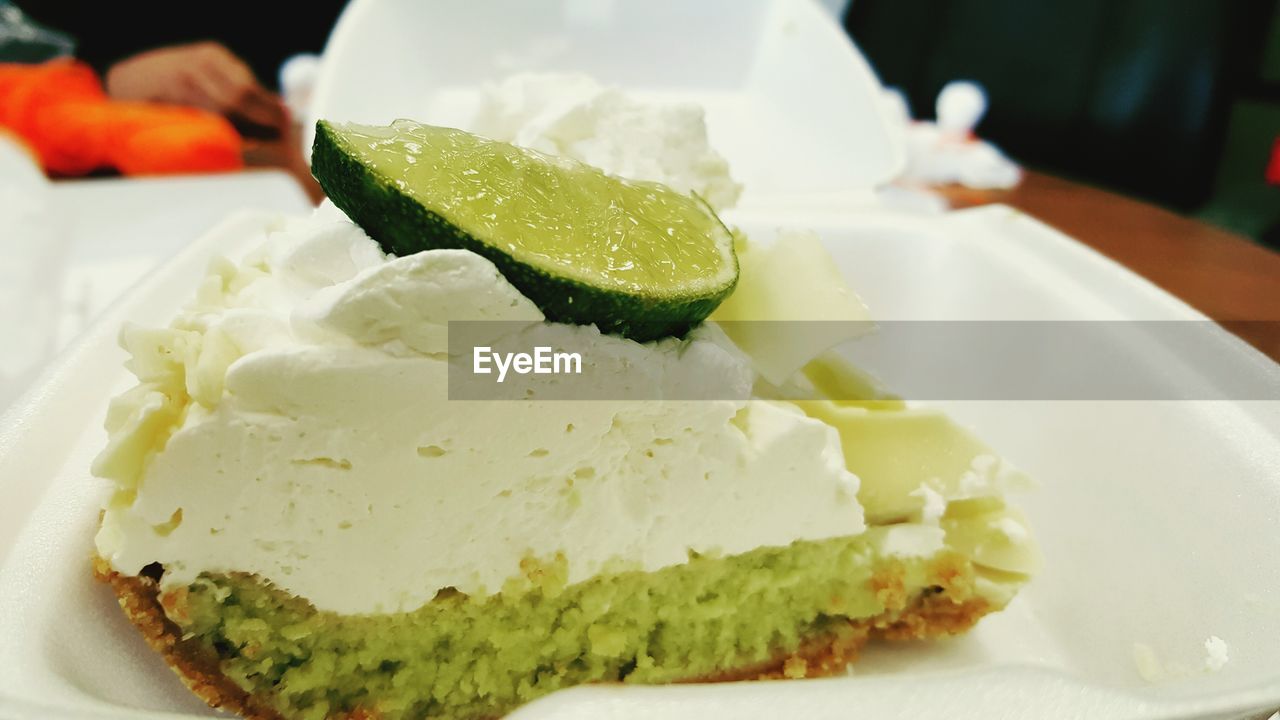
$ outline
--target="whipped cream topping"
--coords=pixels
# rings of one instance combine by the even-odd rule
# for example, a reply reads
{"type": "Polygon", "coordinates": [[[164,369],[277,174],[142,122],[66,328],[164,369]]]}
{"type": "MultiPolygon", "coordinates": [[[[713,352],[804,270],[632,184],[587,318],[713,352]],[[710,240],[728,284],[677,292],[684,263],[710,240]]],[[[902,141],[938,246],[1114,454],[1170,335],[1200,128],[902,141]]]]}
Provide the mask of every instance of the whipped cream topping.
{"type": "MultiPolygon", "coordinates": [[[[165,564],[164,587],[184,586],[203,572],[248,572],[337,613],[395,612],[416,609],[445,587],[480,595],[498,592],[528,558],[564,557],[571,583],[614,568],[653,570],[687,561],[690,552],[734,554],[758,548],[860,533],[865,529],[856,478],[846,469],[836,429],[787,404],[750,399],[694,401],[448,401],[448,320],[473,319],[573,335],[586,363],[641,362],[652,365],[655,388],[718,379],[728,388],[750,388],[755,377],[749,361],[710,323],[683,339],[640,344],[584,328],[552,324],[484,258],[463,250],[440,250],[392,258],[330,205],[309,219],[281,220],[260,246],[236,263],[217,262],[191,304],[165,329],[126,328],[122,335],[140,384],[114,401],[106,421],[112,438],[93,469],[116,484],[96,540],[99,553],[121,572],[135,574],[152,561],[165,564]]],[[[583,382],[609,382],[610,372],[583,373],[583,382]]]]}
{"type": "Polygon", "coordinates": [[[573,158],[625,178],[661,182],[681,192],[696,192],[718,211],[734,206],[743,188],[731,178],[728,161],[709,145],[704,109],[693,102],[644,102],[582,74],[520,73],[483,88],[475,115],[463,124],[469,131],[553,155],[573,158]]]}

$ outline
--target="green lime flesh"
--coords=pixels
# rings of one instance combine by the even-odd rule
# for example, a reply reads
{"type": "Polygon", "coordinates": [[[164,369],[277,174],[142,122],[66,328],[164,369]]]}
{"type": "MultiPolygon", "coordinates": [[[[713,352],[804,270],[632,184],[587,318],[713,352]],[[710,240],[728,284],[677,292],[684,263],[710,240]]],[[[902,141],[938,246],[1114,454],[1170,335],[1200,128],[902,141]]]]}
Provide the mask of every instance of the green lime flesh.
{"type": "Polygon", "coordinates": [[[550,320],[594,325],[641,341],[679,333],[705,318],[732,290],[738,276],[731,235],[704,202],[656,183],[623,180],[576,161],[550,156],[456,130],[400,120],[389,126],[338,125],[319,121],[313,153],[313,172],[331,199],[389,252],[400,255],[438,248],[467,248],[492,260],[513,285],[538,305],[550,320]]]}

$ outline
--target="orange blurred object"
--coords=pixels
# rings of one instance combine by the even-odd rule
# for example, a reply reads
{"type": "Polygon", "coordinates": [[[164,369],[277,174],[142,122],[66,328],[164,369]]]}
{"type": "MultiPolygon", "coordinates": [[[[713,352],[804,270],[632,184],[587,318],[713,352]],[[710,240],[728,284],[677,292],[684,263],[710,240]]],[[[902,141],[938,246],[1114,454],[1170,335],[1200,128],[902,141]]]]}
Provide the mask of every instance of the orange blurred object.
{"type": "Polygon", "coordinates": [[[89,66],[70,60],[57,60],[39,65],[0,64],[0,125],[13,131],[30,145],[49,175],[80,175],[99,168],[114,168],[127,175],[226,171],[243,168],[242,141],[232,124],[219,115],[192,108],[151,103],[112,101],[106,96],[99,78],[89,66]]]}

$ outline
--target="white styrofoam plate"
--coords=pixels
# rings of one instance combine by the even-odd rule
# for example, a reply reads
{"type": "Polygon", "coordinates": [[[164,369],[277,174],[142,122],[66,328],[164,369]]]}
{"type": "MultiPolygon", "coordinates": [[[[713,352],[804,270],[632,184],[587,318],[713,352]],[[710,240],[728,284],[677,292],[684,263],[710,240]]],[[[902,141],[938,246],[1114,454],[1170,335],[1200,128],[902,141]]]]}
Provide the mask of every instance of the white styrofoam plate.
{"type": "MultiPolygon", "coordinates": [[[[961,638],[941,642],[869,647],[849,679],[660,688],[596,687],[565,690],[517,711],[520,718],[877,717],[1163,719],[1246,718],[1280,705],[1280,537],[1280,402],[985,402],[948,402],[948,409],[1039,480],[1041,487],[1022,499],[1046,556],[1045,569],[1010,606],[961,638]],[[1131,656],[1134,642],[1150,646],[1166,668],[1165,680],[1152,684],[1139,676],[1131,656]],[[1204,670],[1204,640],[1213,634],[1228,642],[1231,661],[1217,673],[1204,670]]],[[[88,559],[103,485],[88,475],[89,461],[106,440],[101,425],[107,400],[130,383],[114,338],[122,321],[163,324],[188,297],[211,254],[234,254],[253,241],[264,217],[250,214],[232,218],[143,281],[101,319],[0,422],[0,585],[0,718],[185,717],[208,714],[143,643],[118,610],[109,591],[91,580],[88,559]]],[[[779,224],[813,225],[877,317],[899,319],[1203,319],[1198,314],[1130,273],[1049,228],[1006,208],[995,207],[931,218],[872,215],[795,221],[757,219],[745,226],[756,237],[779,224]]],[[[1235,345],[1243,366],[1280,383],[1280,370],[1242,342],[1235,345]]]]}
{"type": "Polygon", "coordinates": [[[879,84],[868,65],[827,11],[811,0],[554,0],[530,3],[523,0],[479,0],[462,3],[426,3],[413,0],[354,0],[342,15],[326,47],[310,110],[309,128],[317,118],[384,124],[400,117],[452,125],[482,85],[521,71],[585,73],[643,99],[696,102],[705,108],[711,144],[728,159],[736,179],[745,185],[741,207],[846,205],[899,174],[905,162],[904,144],[884,115],[879,84]]]}

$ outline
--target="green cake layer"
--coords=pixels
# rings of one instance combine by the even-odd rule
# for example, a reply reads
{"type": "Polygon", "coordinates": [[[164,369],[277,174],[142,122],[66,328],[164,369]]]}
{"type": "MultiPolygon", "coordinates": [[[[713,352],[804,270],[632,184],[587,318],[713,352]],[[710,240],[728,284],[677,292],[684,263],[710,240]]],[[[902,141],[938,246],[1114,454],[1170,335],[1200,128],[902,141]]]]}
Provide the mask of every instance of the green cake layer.
{"type": "Polygon", "coordinates": [[[881,528],[859,536],[757,550],[730,558],[692,557],[688,563],[652,572],[619,572],[565,587],[563,562],[526,563],[526,577],[483,599],[446,591],[421,609],[401,614],[346,616],[317,611],[304,601],[246,575],[202,577],[190,586],[167,592],[160,598],[170,621],[218,657],[221,673],[286,718],[371,717],[382,719],[495,717],[558,688],[589,682],[659,683],[684,680],[752,676],[807,647],[837,645],[898,624],[905,635],[922,636],[962,630],[994,606],[976,597],[973,565],[950,550],[928,558],[886,559],[878,550],[881,528]],[[960,617],[930,628],[928,618],[910,617],[922,596],[955,610],[960,617]]]}

